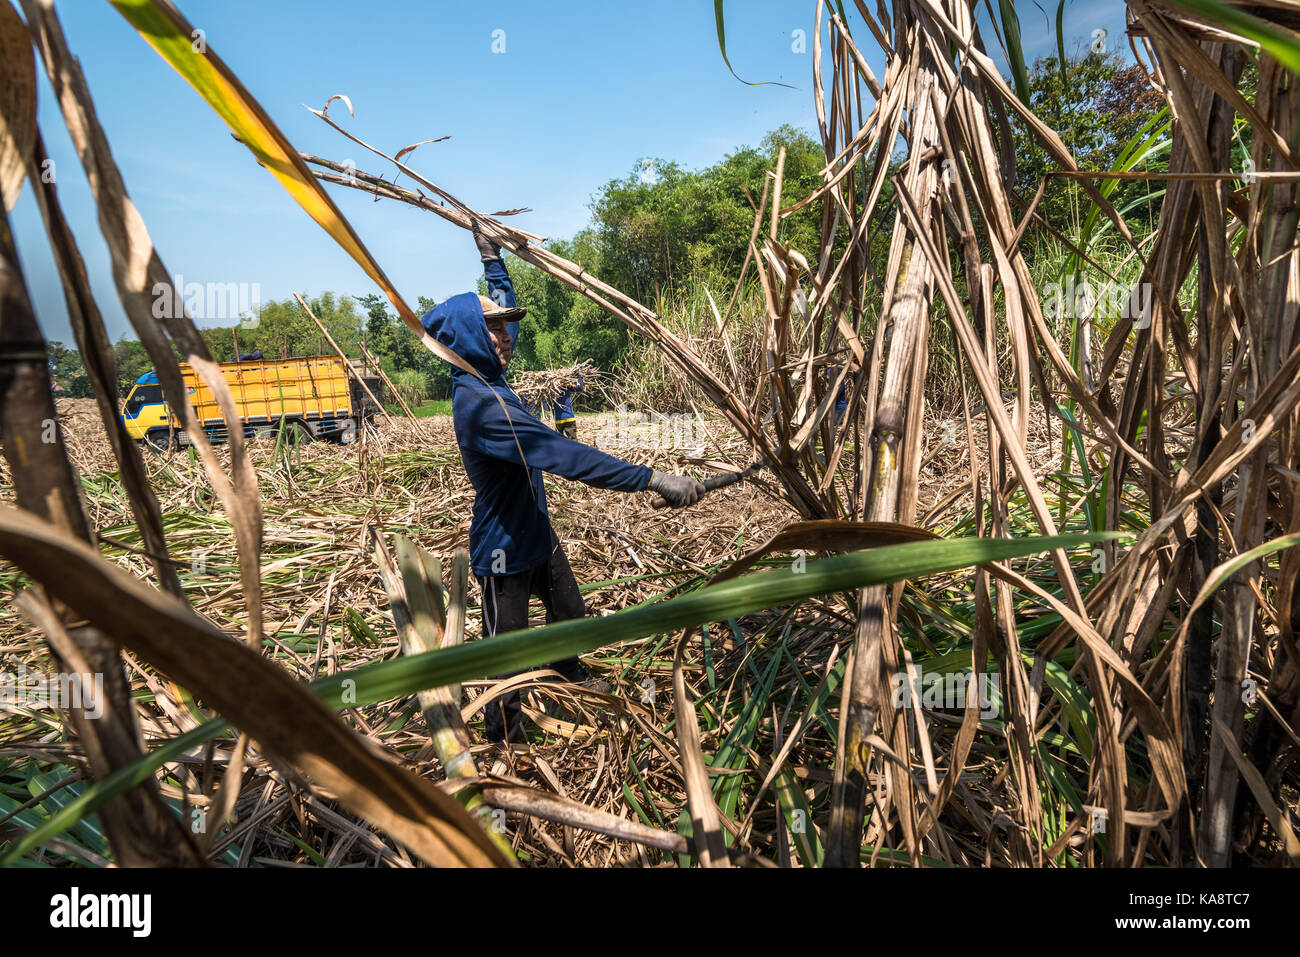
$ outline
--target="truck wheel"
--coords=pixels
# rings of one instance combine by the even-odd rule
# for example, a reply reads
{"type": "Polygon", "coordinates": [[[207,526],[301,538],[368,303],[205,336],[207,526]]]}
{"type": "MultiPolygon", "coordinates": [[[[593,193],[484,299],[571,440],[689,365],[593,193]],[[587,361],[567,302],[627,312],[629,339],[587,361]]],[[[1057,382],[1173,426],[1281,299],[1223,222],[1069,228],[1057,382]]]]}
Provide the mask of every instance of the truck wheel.
{"type": "Polygon", "coordinates": [[[301,446],[309,444],[314,441],[315,437],[308,425],[299,419],[287,420],[286,427],[286,439],[292,446],[301,446]]]}
{"type": "Polygon", "coordinates": [[[339,440],[342,445],[349,445],[355,443],[357,439],[357,424],[355,419],[349,419],[339,434],[339,440]]]}
{"type": "Polygon", "coordinates": [[[145,440],[148,445],[157,451],[162,452],[169,451],[173,446],[172,436],[169,429],[160,428],[151,430],[146,433],[145,440]]]}

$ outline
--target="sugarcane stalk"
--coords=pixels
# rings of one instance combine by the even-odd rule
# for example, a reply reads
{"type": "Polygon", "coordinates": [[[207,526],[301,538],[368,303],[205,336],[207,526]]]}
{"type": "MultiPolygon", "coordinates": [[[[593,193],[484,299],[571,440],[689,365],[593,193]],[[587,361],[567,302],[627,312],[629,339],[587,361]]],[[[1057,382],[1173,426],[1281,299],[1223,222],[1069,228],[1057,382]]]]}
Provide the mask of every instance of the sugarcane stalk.
{"type": "MultiPolygon", "coordinates": [[[[918,379],[914,365],[925,361],[924,342],[929,323],[930,268],[924,256],[917,255],[913,238],[897,218],[890,260],[894,270],[888,320],[892,330],[888,362],[872,421],[870,471],[866,487],[866,521],[909,522],[911,517],[898,514],[905,482],[915,483],[920,461],[905,455],[907,402],[921,400],[910,392],[918,379]]],[[[888,586],[872,586],[859,591],[852,675],[840,717],[847,725],[843,737],[843,754],[837,754],[826,862],[829,867],[858,867],[872,750],[867,741],[880,714],[891,710],[882,691],[888,685],[884,668],[897,667],[888,586]]],[[[914,128],[913,159],[909,167],[909,184],[922,196],[932,196],[935,185],[934,163],[919,164],[916,157],[919,144],[935,139],[935,115],[928,96],[921,95],[914,128]]],[[[915,857],[910,778],[891,772],[900,799],[893,800],[909,849],[915,857]]],[[[933,84],[933,74],[923,66],[917,84],[925,94],[933,84]]],[[[933,208],[926,203],[923,216],[933,208]]]]}
{"type": "MultiPolygon", "coordinates": [[[[459,643],[456,632],[463,634],[464,615],[459,615],[456,631],[448,634],[448,616],[442,599],[439,562],[419,550],[406,536],[396,536],[396,562],[389,554],[380,537],[376,533],[373,537],[373,556],[380,571],[404,654],[414,655],[459,643]]],[[[460,685],[423,689],[417,697],[426,719],[431,742],[447,777],[468,782],[477,779],[478,771],[472,753],[472,742],[459,708],[460,685]]],[[[462,792],[461,800],[492,841],[506,855],[513,857],[513,851],[503,830],[498,827],[492,809],[474,789],[462,792]]],[[[467,563],[467,553],[461,548],[457,554],[457,563],[467,563]]],[[[458,602],[463,609],[464,597],[462,589],[458,602]]]]}
{"type": "MultiPolygon", "coordinates": [[[[94,541],[51,395],[46,343],[37,323],[19,266],[6,212],[0,208],[0,436],[17,505],[85,542],[94,541]]],[[[141,751],[140,729],[118,649],[100,629],[88,625],[60,604],[46,601],[39,586],[35,586],[41,598],[30,603],[58,663],[67,673],[103,676],[104,714],[100,720],[90,720],[83,705],[69,710],[94,778],[100,779],[139,758],[141,751]]],[[[163,805],[155,781],[151,777],[103,807],[104,828],[117,863],[123,866],[198,866],[202,857],[177,818],[163,805]]]]}

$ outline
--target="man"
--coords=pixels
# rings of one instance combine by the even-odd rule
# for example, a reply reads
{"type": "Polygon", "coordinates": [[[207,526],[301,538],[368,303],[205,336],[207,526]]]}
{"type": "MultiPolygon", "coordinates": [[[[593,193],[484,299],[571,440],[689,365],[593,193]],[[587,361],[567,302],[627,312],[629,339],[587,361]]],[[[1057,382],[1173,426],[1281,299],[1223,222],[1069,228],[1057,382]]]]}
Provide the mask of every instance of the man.
{"type": "MultiPolygon", "coordinates": [[[[470,293],[453,296],[421,317],[425,329],[475,369],[481,378],[452,366],[453,422],[465,469],[475,492],[470,531],[471,566],[482,590],[484,638],[528,627],[528,602],[534,595],[544,603],[547,623],[585,616],[585,607],[571,569],[549,521],[542,472],[549,472],[596,487],[626,492],[655,491],[676,508],[696,503],[706,489],[692,477],[663,474],[613,457],[556,433],[532,415],[503,379],[524,310],[516,306],[508,275],[498,254],[485,267],[493,299],[470,293]]],[[[494,700],[485,710],[485,731],[490,742],[524,741],[518,692],[494,700]]],[[[587,674],[575,657],[551,665],[570,681],[583,681],[587,674]]]]}
{"type": "MultiPolygon", "coordinates": [[[[577,386],[572,389],[567,389],[550,402],[556,431],[568,438],[577,439],[576,417],[571,405],[571,395],[573,391],[584,392],[585,389],[581,374],[577,374],[577,386]]],[[[529,412],[540,419],[542,414],[541,407],[538,401],[525,400],[525,406],[529,412]]]]}
{"type": "Polygon", "coordinates": [[[577,434],[576,417],[571,404],[571,391],[584,392],[584,386],[581,375],[578,373],[576,389],[571,390],[566,388],[552,403],[552,408],[556,431],[568,438],[576,440],[577,434]]]}
{"type": "MultiPolygon", "coordinates": [[[[854,377],[860,371],[856,359],[850,357],[848,365],[848,371],[838,388],[832,414],[832,434],[838,433],[848,407],[848,399],[847,390],[854,377]]],[[[834,380],[835,374],[831,368],[825,368],[823,374],[828,385],[834,380]]]]}

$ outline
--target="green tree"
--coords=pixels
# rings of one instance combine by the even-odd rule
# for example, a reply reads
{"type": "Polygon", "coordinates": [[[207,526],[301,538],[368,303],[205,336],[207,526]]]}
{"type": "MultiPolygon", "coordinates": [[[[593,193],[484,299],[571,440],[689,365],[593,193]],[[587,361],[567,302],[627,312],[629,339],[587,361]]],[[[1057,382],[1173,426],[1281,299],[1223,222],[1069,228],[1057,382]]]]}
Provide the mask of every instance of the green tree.
{"type": "MultiPolygon", "coordinates": [[[[1105,55],[1091,54],[1067,58],[1064,75],[1057,57],[1039,58],[1030,71],[1031,104],[1038,117],[1056,131],[1084,170],[1111,170],[1123,146],[1160,110],[1164,98],[1150,87],[1138,65],[1125,66],[1121,56],[1114,52],[1105,55]]],[[[1012,137],[1016,191],[1028,201],[1047,172],[1059,167],[1023,125],[1016,121],[1012,137]]],[[[1080,191],[1061,177],[1049,181],[1038,210],[1051,225],[1068,234],[1072,226],[1080,191]]],[[[1122,183],[1110,199],[1118,208],[1150,191],[1147,182],[1122,183]]]]}
{"type": "Polygon", "coordinates": [[[119,393],[123,397],[127,395],[139,377],[152,369],[152,364],[143,345],[138,340],[130,340],[123,336],[113,346],[114,357],[117,373],[119,393]]]}
{"type": "Polygon", "coordinates": [[[64,390],[65,395],[78,398],[93,397],[93,392],[80,353],[75,349],[70,348],[60,341],[51,341],[46,345],[51,378],[64,390]]]}
{"type": "MultiPolygon", "coordinates": [[[[359,303],[365,310],[367,347],[379,361],[386,374],[396,381],[402,373],[412,372],[422,376],[426,384],[425,396],[440,399],[449,397],[451,389],[450,369],[444,361],[429,351],[398,317],[389,310],[387,300],[376,293],[361,297],[359,303]]],[[[435,300],[421,295],[418,299],[418,314],[422,315],[436,305],[435,300]]]]}
{"type": "MultiPolygon", "coordinates": [[[[678,164],[658,159],[642,159],[626,178],[609,182],[598,192],[592,204],[594,237],[599,249],[602,278],[644,302],[672,293],[683,282],[704,280],[724,286],[735,282],[746,255],[755,213],[768,171],[775,168],[781,148],[785,148],[782,206],[802,198],[821,185],[820,170],[826,161],[820,144],[804,132],[786,124],[765,137],[759,148],[742,147],[713,166],[692,173],[678,164]]],[[[821,208],[820,200],[781,221],[781,238],[798,248],[813,251],[819,243],[821,208]]]]}
{"type": "MultiPolygon", "coordinates": [[[[608,182],[592,198],[592,224],[569,240],[553,240],[548,247],[614,286],[653,306],[691,284],[704,283],[715,289],[728,289],[735,283],[747,253],[757,203],[782,148],[786,148],[782,205],[787,206],[818,188],[825,160],[821,145],[804,132],[786,125],[767,135],[758,148],[743,147],[712,166],[694,172],[662,159],[641,160],[627,177],[608,182]]],[[[519,302],[528,309],[516,346],[516,361],[524,368],[554,367],[588,359],[609,368],[628,347],[628,329],[585,297],[545,274],[513,258],[507,259],[519,302]]],[[[813,252],[820,242],[821,205],[818,201],[782,220],[781,239],[801,250],[813,252]]]]}
{"type": "MultiPolygon", "coordinates": [[[[589,359],[602,366],[611,366],[626,346],[628,338],[626,327],[594,303],[551,276],[507,254],[507,262],[519,304],[527,309],[515,347],[517,367],[528,369],[562,366],[589,359]]],[[[591,273],[606,277],[594,229],[580,231],[572,240],[553,240],[547,246],[559,255],[582,265],[591,273]]],[[[481,278],[477,287],[480,294],[486,294],[486,284],[481,278]]]]}
{"type": "MultiPolygon", "coordinates": [[[[236,354],[260,351],[269,359],[333,353],[333,349],[293,298],[279,301],[271,300],[263,303],[257,317],[245,317],[238,325],[209,327],[199,331],[216,361],[231,361],[236,354]]],[[[326,292],[307,300],[309,306],[347,356],[355,358],[360,356],[359,344],[366,321],[352,298],[326,292]]]]}

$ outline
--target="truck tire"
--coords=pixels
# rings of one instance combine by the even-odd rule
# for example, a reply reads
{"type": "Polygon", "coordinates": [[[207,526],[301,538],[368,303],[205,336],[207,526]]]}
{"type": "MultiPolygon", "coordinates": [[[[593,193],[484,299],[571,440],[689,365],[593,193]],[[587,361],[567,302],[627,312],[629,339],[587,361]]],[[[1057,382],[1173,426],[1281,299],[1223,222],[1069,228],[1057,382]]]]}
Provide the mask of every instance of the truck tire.
{"type": "Polygon", "coordinates": [[[296,417],[292,418],[285,417],[268,427],[267,434],[274,443],[280,441],[282,434],[285,445],[298,446],[304,445],[312,441],[314,437],[306,424],[296,417]]]}
{"type": "Polygon", "coordinates": [[[308,425],[299,418],[286,420],[286,441],[293,446],[302,446],[312,443],[316,437],[308,425]]]}
{"type": "Polygon", "coordinates": [[[148,431],[145,436],[145,443],[156,451],[163,452],[170,451],[174,446],[173,438],[169,429],[165,428],[157,428],[148,431]]]}

